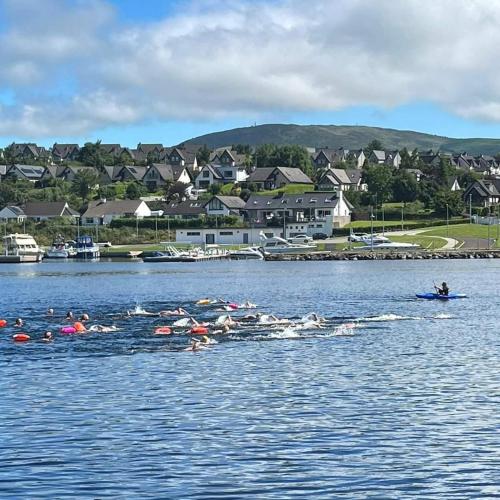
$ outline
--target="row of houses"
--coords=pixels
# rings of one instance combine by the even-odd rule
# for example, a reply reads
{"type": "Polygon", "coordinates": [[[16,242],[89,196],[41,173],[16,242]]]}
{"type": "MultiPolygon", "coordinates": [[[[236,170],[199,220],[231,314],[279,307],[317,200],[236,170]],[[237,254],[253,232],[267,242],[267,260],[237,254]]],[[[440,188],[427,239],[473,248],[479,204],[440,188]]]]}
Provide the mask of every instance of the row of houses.
{"type": "Polygon", "coordinates": [[[277,223],[281,224],[284,218],[287,222],[303,225],[299,228],[307,232],[313,229],[317,232],[331,232],[332,227],[342,227],[350,221],[352,207],[341,192],[325,192],[312,191],[297,195],[280,194],[275,196],[252,194],[247,201],[235,196],[214,196],[208,200],[183,200],[179,202],[165,203],[160,210],[152,211],[146,202],[141,200],[111,200],[101,199],[90,202],[82,214],[70,207],[67,202],[29,202],[21,206],[7,206],[0,210],[0,220],[21,222],[29,218],[38,222],[59,217],[68,217],[84,226],[106,225],[116,218],[132,217],[140,219],[153,216],[167,217],[171,219],[189,220],[203,218],[207,216],[235,216],[255,226],[268,226],[277,223]],[[311,224],[310,228],[304,226],[311,224]]]}

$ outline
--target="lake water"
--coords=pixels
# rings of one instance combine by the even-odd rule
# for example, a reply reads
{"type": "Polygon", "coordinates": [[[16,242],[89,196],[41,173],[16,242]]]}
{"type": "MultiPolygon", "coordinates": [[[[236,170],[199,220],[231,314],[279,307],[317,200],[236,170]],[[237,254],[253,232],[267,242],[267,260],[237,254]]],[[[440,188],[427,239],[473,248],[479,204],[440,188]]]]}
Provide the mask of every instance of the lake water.
{"type": "MultiPolygon", "coordinates": [[[[0,266],[0,318],[27,320],[23,330],[33,337],[27,344],[14,343],[11,339],[16,330],[9,326],[0,330],[0,498],[277,498],[467,498],[500,496],[500,378],[499,303],[500,261],[441,261],[417,262],[222,262],[189,264],[101,263],[50,263],[0,266]],[[211,321],[219,314],[211,308],[194,306],[196,299],[217,296],[239,303],[249,299],[259,305],[259,311],[297,319],[313,310],[328,319],[322,330],[278,329],[250,324],[224,335],[209,351],[184,352],[190,338],[181,332],[170,336],[153,336],[154,326],[171,324],[175,319],[123,316],[137,305],[152,312],[182,305],[198,319],[211,321]],[[59,336],[51,344],[39,341],[44,330],[58,331],[68,310],[90,313],[93,324],[117,325],[119,332],[59,336]],[[414,292],[431,290],[433,281],[447,281],[453,291],[468,293],[470,298],[448,302],[415,300],[414,292]],[[55,318],[43,317],[48,306],[55,308],[55,318]]],[[[233,313],[236,319],[250,311],[233,313]]]]}

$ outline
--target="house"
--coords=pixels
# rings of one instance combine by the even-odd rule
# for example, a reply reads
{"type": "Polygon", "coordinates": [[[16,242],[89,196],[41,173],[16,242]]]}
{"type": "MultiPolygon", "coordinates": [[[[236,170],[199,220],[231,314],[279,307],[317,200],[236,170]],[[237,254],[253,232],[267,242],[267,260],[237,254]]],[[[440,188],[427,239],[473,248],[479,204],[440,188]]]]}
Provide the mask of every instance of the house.
{"type": "Polygon", "coordinates": [[[186,220],[193,219],[197,219],[204,216],[206,212],[205,208],[206,202],[202,201],[192,200],[184,200],[180,202],[173,202],[166,204],[163,209],[164,217],[186,220]]]}
{"type": "Polygon", "coordinates": [[[461,190],[461,188],[460,186],[457,178],[453,178],[449,183],[449,189],[452,191],[457,191],[461,190]]]}
{"type": "Polygon", "coordinates": [[[105,165],[102,169],[100,176],[100,185],[107,185],[112,183],[121,181],[120,173],[122,172],[123,166],[119,166],[105,165]]]}
{"type": "Polygon", "coordinates": [[[141,166],[125,165],[119,171],[116,175],[118,181],[124,182],[129,181],[142,182],[144,177],[148,171],[149,167],[141,166]]]}
{"type": "Polygon", "coordinates": [[[7,177],[15,178],[19,180],[26,180],[32,182],[36,182],[41,181],[44,174],[47,168],[43,166],[29,165],[16,164],[7,169],[6,176],[7,177]]]}
{"type": "Polygon", "coordinates": [[[183,166],[187,168],[191,168],[195,171],[198,170],[197,160],[195,151],[189,150],[186,148],[174,147],[172,148],[164,148],[160,157],[160,161],[173,165],[178,166],[183,166]]]}
{"type": "Polygon", "coordinates": [[[500,175],[500,165],[494,157],[487,155],[481,155],[475,159],[477,164],[477,165],[474,169],[478,172],[482,173],[484,175],[500,175]]]}
{"type": "Polygon", "coordinates": [[[334,166],[344,162],[347,160],[349,151],[343,148],[334,149],[326,148],[320,148],[315,151],[311,158],[313,165],[317,168],[321,169],[334,167],[334,166]]]}
{"type": "Polygon", "coordinates": [[[0,212],[0,220],[6,222],[10,221],[14,221],[18,223],[22,223],[26,219],[26,215],[22,209],[22,208],[15,206],[5,206],[0,212]]]}
{"type": "Polygon", "coordinates": [[[354,167],[357,169],[361,169],[366,161],[366,157],[363,149],[358,149],[360,150],[349,150],[347,156],[347,160],[345,161],[352,162],[354,167]]]}
{"type": "Polygon", "coordinates": [[[55,202],[27,202],[23,207],[23,211],[26,217],[39,222],[40,221],[51,219],[58,217],[67,217],[72,218],[74,223],[80,215],[77,211],[72,209],[66,201],[59,201],[55,202]]]}
{"type": "Polygon", "coordinates": [[[42,184],[51,179],[55,179],[60,178],[61,175],[65,168],[65,166],[61,165],[47,165],[43,174],[41,178],[41,182],[42,184]]]}
{"type": "Polygon", "coordinates": [[[280,188],[290,184],[300,184],[313,185],[313,181],[299,168],[289,167],[278,167],[272,168],[267,167],[263,168],[256,168],[252,173],[247,180],[247,182],[256,184],[259,189],[265,189],[270,190],[280,188]]]}
{"type": "Polygon", "coordinates": [[[95,167],[87,166],[66,166],[57,174],[58,178],[59,178],[69,182],[73,181],[78,173],[82,171],[92,172],[94,174],[99,177],[101,177],[99,173],[95,167]]]}
{"type": "Polygon", "coordinates": [[[368,158],[369,162],[375,164],[384,164],[395,168],[399,168],[401,161],[401,156],[397,150],[391,151],[373,150],[368,158]]]}
{"type": "Polygon", "coordinates": [[[367,185],[362,183],[362,171],[357,169],[338,169],[330,168],[324,172],[318,181],[317,185],[319,190],[340,190],[345,191],[349,190],[358,191],[367,191],[367,185]]]}
{"type": "Polygon", "coordinates": [[[209,244],[236,245],[259,245],[261,242],[260,233],[263,232],[267,238],[278,237],[283,237],[283,230],[281,226],[279,227],[251,228],[247,227],[213,228],[197,228],[199,227],[176,229],[176,242],[181,243],[186,243],[198,245],[209,244]]]}
{"type": "Polygon", "coordinates": [[[74,161],[78,159],[80,149],[78,144],[62,144],[54,143],[51,151],[53,161],[58,162],[70,161],[74,161]]]}
{"type": "Polygon", "coordinates": [[[481,205],[486,207],[500,202],[500,179],[496,182],[493,180],[477,180],[465,190],[463,197],[464,201],[476,205],[481,205]]]}
{"type": "Polygon", "coordinates": [[[159,188],[169,183],[180,182],[190,185],[191,179],[187,170],[183,165],[178,165],[157,163],[153,163],[149,169],[145,173],[142,179],[142,181],[150,191],[155,191],[159,188]]]}
{"type": "Polygon", "coordinates": [[[139,219],[151,216],[151,211],[148,205],[143,200],[118,200],[108,201],[104,199],[90,202],[87,209],[82,216],[82,225],[108,225],[114,218],[131,217],[135,217],[139,219]]]}
{"type": "Polygon", "coordinates": [[[214,184],[223,184],[223,177],[219,170],[211,164],[208,164],[203,166],[197,176],[195,177],[194,182],[196,189],[206,189],[210,186],[214,184]]]}
{"type": "Polygon", "coordinates": [[[216,150],[211,154],[209,162],[213,164],[220,165],[223,167],[232,166],[240,166],[244,167],[247,160],[247,155],[238,153],[230,148],[221,148],[216,150]]]}
{"type": "MultiPolygon", "coordinates": [[[[342,227],[350,222],[352,206],[345,198],[342,191],[330,192],[312,192],[301,194],[282,194],[271,196],[252,194],[246,203],[245,210],[249,221],[256,224],[263,224],[282,218],[285,213],[288,222],[292,223],[307,222],[319,222],[329,219],[332,227],[342,227]]],[[[315,232],[322,232],[317,227],[315,232]]]]}
{"type": "Polygon", "coordinates": [[[12,143],[8,148],[11,157],[14,161],[19,162],[23,162],[36,160],[41,159],[49,161],[50,157],[50,152],[46,150],[46,148],[37,146],[35,143],[12,143]]]}
{"type": "Polygon", "coordinates": [[[420,181],[423,175],[423,173],[420,169],[416,169],[410,168],[411,169],[406,169],[405,171],[414,176],[417,182],[421,182],[420,181]]]}
{"type": "Polygon", "coordinates": [[[236,196],[221,196],[217,195],[212,198],[205,204],[205,208],[207,215],[223,215],[221,216],[235,215],[240,216],[244,210],[246,205],[245,201],[240,198],[236,196]]]}
{"type": "Polygon", "coordinates": [[[425,165],[434,167],[438,167],[440,164],[441,156],[438,152],[436,153],[432,150],[428,150],[428,151],[420,153],[418,153],[418,157],[425,165]]]}

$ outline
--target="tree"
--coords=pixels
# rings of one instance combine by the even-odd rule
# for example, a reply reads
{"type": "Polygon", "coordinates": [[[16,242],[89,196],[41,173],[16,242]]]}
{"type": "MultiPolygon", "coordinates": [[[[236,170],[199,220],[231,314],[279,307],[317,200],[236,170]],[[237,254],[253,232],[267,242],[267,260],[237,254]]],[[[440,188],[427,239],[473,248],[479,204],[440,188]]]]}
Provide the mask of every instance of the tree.
{"type": "Polygon", "coordinates": [[[174,200],[180,200],[186,196],[186,191],[189,185],[178,181],[177,182],[171,183],[168,187],[165,192],[165,198],[167,202],[174,200]]]}
{"type": "Polygon", "coordinates": [[[209,186],[209,190],[208,191],[213,195],[217,195],[220,193],[221,187],[219,184],[213,184],[209,186]]]}
{"type": "Polygon", "coordinates": [[[384,147],[381,141],[375,139],[371,141],[370,142],[364,149],[365,156],[368,157],[371,155],[372,151],[377,150],[384,150],[384,147]]]}
{"type": "Polygon", "coordinates": [[[416,200],[418,187],[415,177],[405,170],[400,170],[393,178],[393,200],[398,202],[402,202],[405,204],[408,202],[412,202],[416,200]]]}
{"type": "Polygon", "coordinates": [[[449,184],[454,177],[456,172],[451,163],[449,159],[441,157],[437,171],[436,177],[439,184],[444,187],[449,187],[449,184]]]}
{"type": "Polygon", "coordinates": [[[79,150],[78,160],[85,165],[92,166],[96,168],[101,169],[105,164],[105,156],[101,146],[101,141],[99,140],[94,143],[88,142],[79,150]]]}
{"type": "Polygon", "coordinates": [[[99,176],[96,172],[91,169],[87,169],[81,168],[77,173],[72,183],[72,192],[81,197],[84,201],[88,201],[89,198],[94,188],[98,185],[99,181],[99,176]]]}
{"type": "Polygon", "coordinates": [[[211,151],[205,144],[197,151],[196,156],[196,158],[199,165],[204,165],[208,163],[210,159],[211,151]]]}
{"type": "Polygon", "coordinates": [[[126,197],[127,199],[136,200],[138,199],[145,194],[147,190],[146,189],[143,185],[139,184],[136,182],[132,182],[127,186],[126,193],[126,197]]]}
{"type": "Polygon", "coordinates": [[[389,200],[392,194],[393,176],[393,170],[391,167],[384,165],[370,165],[365,168],[363,175],[364,181],[368,186],[368,192],[372,197],[376,197],[378,204],[383,203],[389,200]]]}
{"type": "Polygon", "coordinates": [[[464,203],[460,192],[453,192],[446,189],[442,189],[437,191],[434,197],[433,202],[435,212],[439,215],[444,216],[448,212],[449,216],[457,215],[461,215],[464,210],[464,203]]]}
{"type": "Polygon", "coordinates": [[[407,148],[405,146],[400,152],[401,161],[399,169],[410,169],[414,168],[414,165],[413,158],[408,152],[407,148]]]}
{"type": "Polygon", "coordinates": [[[255,155],[255,161],[256,167],[294,167],[299,168],[307,175],[312,176],[313,170],[310,156],[307,150],[303,147],[296,145],[277,146],[272,144],[265,144],[256,149],[255,155]]]}

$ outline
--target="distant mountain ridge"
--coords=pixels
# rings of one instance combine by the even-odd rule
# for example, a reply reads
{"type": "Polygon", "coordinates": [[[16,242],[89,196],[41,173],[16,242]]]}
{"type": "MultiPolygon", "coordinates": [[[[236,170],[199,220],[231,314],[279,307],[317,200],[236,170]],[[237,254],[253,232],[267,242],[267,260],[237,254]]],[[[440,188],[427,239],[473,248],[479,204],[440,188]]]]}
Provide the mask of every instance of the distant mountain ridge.
{"type": "Polygon", "coordinates": [[[485,154],[494,155],[500,153],[500,139],[482,138],[473,138],[457,139],[417,132],[376,127],[360,126],[318,125],[265,124],[256,126],[246,127],[211,133],[186,140],[185,144],[205,144],[211,148],[227,146],[234,144],[248,144],[252,146],[257,146],[268,143],[283,145],[296,144],[308,147],[320,147],[356,149],[364,147],[372,140],[379,140],[387,150],[395,149],[399,150],[405,147],[410,151],[416,148],[420,151],[429,150],[457,153],[466,152],[473,155],[485,154]]]}

